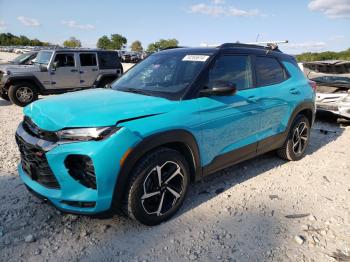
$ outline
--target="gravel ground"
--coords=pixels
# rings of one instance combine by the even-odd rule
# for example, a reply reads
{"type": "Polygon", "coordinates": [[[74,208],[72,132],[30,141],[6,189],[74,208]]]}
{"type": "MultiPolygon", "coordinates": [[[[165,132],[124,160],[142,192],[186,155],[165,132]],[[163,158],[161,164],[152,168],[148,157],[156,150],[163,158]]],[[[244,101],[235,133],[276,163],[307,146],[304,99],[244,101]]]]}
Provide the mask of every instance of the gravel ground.
{"type": "Polygon", "coordinates": [[[338,123],[333,119],[325,118],[316,121],[311,134],[311,142],[303,159],[297,162],[286,162],[276,157],[273,152],[242,163],[213,175],[201,182],[192,185],[183,207],[173,219],[156,227],[147,227],[121,216],[104,219],[64,214],[29,194],[17,175],[16,166],[20,160],[14,139],[16,127],[23,117],[22,109],[0,99],[0,261],[190,261],[350,261],[350,123],[338,123]]]}

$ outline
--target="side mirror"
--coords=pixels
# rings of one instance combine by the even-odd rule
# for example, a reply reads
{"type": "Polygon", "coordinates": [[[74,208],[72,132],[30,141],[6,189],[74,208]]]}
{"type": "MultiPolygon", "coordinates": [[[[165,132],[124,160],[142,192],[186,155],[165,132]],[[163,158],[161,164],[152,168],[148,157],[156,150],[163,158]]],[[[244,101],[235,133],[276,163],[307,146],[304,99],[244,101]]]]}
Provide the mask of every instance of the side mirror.
{"type": "Polygon", "coordinates": [[[215,85],[211,88],[202,89],[199,93],[203,96],[230,96],[234,95],[237,91],[236,85],[231,83],[222,83],[222,82],[215,85]]]}
{"type": "Polygon", "coordinates": [[[111,89],[111,84],[106,84],[104,87],[104,88],[109,89],[111,89]]]}
{"type": "Polygon", "coordinates": [[[43,72],[47,72],[48,70],[47,66],[43,65],[44,64],[40,64],[40,71],[43,72]]]}
{"type": "Polygon", "coordinates": [[[52,67],[51,70],[54,71],[56,70],[58,66],[58,62],[56,61],[52,63],[52,67]]]}

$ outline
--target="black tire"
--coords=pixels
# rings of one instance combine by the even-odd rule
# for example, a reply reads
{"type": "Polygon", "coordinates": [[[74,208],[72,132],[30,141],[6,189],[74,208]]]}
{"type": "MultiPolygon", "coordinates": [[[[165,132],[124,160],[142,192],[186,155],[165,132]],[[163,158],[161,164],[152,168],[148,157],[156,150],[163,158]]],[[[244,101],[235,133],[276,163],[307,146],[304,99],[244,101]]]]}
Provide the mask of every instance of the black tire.
{"type": "Polygon", "coordinates": [[[2,93],[0,96],[1,98],[7,101],[10,101],[9,96],[6,94],[2,93]]]}
{"type": "Polygon", "coordinates": [[[32,84],[31,83],[23,82],[24,83],[20,83],[10,86],[8,93],[9,98],[11,102],[19,106],[23,107],[29,104],[38,99],[38,93],[36,87],[32,84]]]}
{"type": "Polygon", "coordinates": [[[112,78],[106,78],[102,79],[98,86],[98,88],[105,88],[107,84],[109,84],[113,82],[115,80],[112,78]]]}
{"type": "Polygon", "coordinates": [[[277,151],[278,156],[285,160],[294,161],[300,160],[304,155],[306,149],[310,139],[310,133],[311,127],[309,119],[304,115],[298,115],[295,119],[289,131],[288,137],[283,146],[279,149],[277,151]],[[301,135],[297,136],[301,131],[301,135]]]}
{"type": "Polygon", "coordinates": [[[180,208],[184,200],[186,195],[190,177],[188,164],[184,157],[177,151],[166,148],[160,148],[149,153],[140,160],[132,172],[132,175],[127,192],[123,209],[126,214],[131,218],[136,220],[143,224],[150,226],[159,224],[171,218],[180,208]],[[159,186],[158,174],[157,170],[160,170],[161,181],[161,185],[159,186]],[[150,193],[155,193],[151,197],[150,193]]]}

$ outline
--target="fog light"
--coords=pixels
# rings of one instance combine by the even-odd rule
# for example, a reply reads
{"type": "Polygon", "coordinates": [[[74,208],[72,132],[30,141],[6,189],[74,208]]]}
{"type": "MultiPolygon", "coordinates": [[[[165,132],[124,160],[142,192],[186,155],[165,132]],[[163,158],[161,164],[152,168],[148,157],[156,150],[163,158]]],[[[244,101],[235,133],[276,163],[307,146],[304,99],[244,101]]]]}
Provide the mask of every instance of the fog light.
{"type": "Polygon", "coordinates": [[[86,187],[94,189],[96,189],[96,178],[93,163],[90,157],[83,155],[69,155],[65,160],[65,165],[68,170],[69,175],[86,187]]]}

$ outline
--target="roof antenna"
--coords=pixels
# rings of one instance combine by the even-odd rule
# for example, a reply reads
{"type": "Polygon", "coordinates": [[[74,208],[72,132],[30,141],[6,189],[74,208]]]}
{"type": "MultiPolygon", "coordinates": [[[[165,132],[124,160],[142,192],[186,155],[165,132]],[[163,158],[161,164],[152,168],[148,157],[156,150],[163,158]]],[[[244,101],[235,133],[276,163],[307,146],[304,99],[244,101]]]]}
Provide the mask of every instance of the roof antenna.
{"type": "Polygon", "coordinates": [[[258,42],[258,39],[260,35],[258,32],[256,39],[257,40],[254,42],[258,42]]]}

